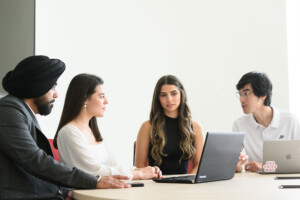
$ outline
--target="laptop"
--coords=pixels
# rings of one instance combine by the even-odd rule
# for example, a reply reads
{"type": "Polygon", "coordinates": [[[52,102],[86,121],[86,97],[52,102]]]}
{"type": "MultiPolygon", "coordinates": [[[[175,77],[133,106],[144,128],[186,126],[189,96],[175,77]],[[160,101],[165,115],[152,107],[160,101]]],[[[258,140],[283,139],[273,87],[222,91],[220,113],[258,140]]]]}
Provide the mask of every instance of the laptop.
{"type": "Polygon", "coordinates": [[[216,181],[225,180],[233,178],[237,164],[244,137],[244,132],[208,132],[205,141],[201,157],[196,175],[168,177],[160,179],[153,179],[153,181],[160,183],[199,183],[216,181]]]}
{"type": "Polygon", "coordinates": [[[278,140],[274,141],[264,141],[263,146],[263,155],[262,170],[260,173],[266,174],[283,173],[300,173],[300,140],[278,140]]]}

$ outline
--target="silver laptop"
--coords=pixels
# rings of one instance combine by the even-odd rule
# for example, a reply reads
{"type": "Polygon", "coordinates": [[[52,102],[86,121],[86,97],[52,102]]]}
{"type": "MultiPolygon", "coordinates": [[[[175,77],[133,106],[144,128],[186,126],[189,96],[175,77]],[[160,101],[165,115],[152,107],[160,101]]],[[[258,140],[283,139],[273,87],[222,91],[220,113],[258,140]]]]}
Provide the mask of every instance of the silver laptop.
{"type": "Polygon", "coordinates": [[[196,176],[195,175],[170,177],[159,179],[153,179],[153,181],[161,183],[198,183],[225,180],[233,178],[240,153],[244,137],[244,133],[240,132],[208,132],[205,141],[203,149],[196,176]]]}
{"type": "Polygon", "coordinates": [[[274,141],[264,141],[263,146],[263,155],[262,172],[260,172],[266,174],[275,173],[300,173],[300,140],[278,140],[274,141]]]}

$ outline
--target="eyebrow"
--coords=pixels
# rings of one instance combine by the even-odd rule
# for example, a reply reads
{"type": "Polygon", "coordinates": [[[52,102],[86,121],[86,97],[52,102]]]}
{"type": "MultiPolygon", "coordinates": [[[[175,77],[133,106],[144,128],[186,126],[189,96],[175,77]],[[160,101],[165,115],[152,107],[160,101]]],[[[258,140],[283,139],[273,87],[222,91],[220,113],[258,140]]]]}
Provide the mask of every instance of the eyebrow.
{"type": "MultiPolygon", "coordinates": [[[[174,90],[169,93],[177,92],[179,91],[176,90],[174,90]]],[[[162,93],[167,93],[169,92],[159,92],[162,93]]]]}
{"type": "Polygon", "coordinates": [[[243,89],[245,90],[241,90],[244,91],[250,91],[250,89],[243,89]]]}

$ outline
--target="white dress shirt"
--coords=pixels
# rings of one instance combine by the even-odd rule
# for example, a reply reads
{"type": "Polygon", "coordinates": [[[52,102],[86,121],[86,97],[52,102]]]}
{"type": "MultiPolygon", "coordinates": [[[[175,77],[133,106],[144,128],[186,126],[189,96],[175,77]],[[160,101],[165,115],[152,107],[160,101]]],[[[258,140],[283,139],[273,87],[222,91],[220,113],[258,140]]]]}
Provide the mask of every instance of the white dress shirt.
{"type": "Polygon", "coordinates": [[[263,145],[263,141],[285,139],[300,139],[300,127],[298,119],[291,113],[287,111],[282,111],[272,107],[273,111],[273,118],[269,126],[265,127],[257,123],[253,115],[251,114],[247,114],[239,118],[234,122],[233,127],[233,131],[238,132],[245,132],[245,136],[243,144],[244,145],[244,149],[246,153],[249,157],[248,162],[255,161],[262,162],[263,145]]]}
{"type": "Polygon", "coordinates": [[[96,176],[101,175],[101,176],[120,175],[129,176],[132,180],[132,170],[134,170],[134,167],[128,167],[120,165],[117,161],[112,153],[107,146],[103,141],[99,144],[93,145],[88,144],[88,140],[87,139],[80,129],[73,125],[69,124],[60,129],[58,135],[57,142],[59,153],[60,160],[68,166],[71,167],[75,167],[87,172],[96,176]]]}

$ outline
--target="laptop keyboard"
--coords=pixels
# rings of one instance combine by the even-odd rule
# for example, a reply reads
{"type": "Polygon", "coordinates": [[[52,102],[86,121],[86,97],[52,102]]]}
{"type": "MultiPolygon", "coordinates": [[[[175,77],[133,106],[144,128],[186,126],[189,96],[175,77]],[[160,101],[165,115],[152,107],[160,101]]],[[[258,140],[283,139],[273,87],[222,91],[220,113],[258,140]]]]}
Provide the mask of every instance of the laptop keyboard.
{"type": "Polygon", "coordinates": [[[183,176],[171,177],[159,179],[153,179],[153,181],[163,183],[193,183],[195,179],[195,175],[190,175],[186,176],[183,176]]]}

